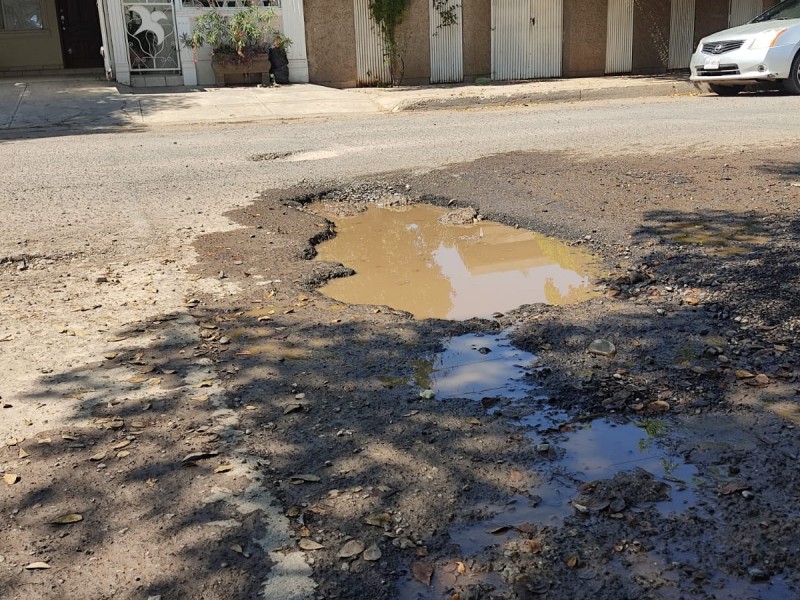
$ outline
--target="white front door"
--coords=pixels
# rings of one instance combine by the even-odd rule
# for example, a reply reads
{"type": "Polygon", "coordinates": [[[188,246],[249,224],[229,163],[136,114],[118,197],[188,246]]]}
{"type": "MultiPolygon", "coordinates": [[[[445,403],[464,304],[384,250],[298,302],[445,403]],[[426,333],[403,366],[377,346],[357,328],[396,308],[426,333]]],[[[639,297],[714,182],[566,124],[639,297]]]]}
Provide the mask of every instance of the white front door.
{"type": "Polygon", "coordinates": [[[560,77],[562,70],[563,27],[563,0],[492,0],[492,80],[518,80],[551,77],[560,77]]]}
{"type": "Polygon", "coordinates": [[[634,0],[609,0],[608,7],[607,29],[606,74],[630,73],[632,69],[634,0]]]}
{"type": "Polygon", "coordinates": [[[694,48],[695,16],[696,0],[672,0],[669,57],[668,69],[688,69],[690,61],[694,48]]]}
{"type": "Polygon", "coordinates": [[[459,82],[463,81],[463,55],[462,10],[460,0],[429,0],[430,45],[431,83],[440,83],[459,82]]]}

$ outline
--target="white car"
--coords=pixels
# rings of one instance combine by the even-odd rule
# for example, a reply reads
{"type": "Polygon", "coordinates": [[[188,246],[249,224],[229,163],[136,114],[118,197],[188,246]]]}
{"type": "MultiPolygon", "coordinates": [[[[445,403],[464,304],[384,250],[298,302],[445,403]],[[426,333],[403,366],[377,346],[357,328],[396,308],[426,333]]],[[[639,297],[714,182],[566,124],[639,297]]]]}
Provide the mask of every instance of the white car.
{"type": "Polygon", "coordinates": [[[703,38],[691,59],[691,81],[707,83],[712,91],[720,95],[736,95],[749,84],[769,82],[776,83],[780,82],[787,91],[794,94],[800,94],[800,0],[785,0],[743,26],[728,29],[703,38]]]}

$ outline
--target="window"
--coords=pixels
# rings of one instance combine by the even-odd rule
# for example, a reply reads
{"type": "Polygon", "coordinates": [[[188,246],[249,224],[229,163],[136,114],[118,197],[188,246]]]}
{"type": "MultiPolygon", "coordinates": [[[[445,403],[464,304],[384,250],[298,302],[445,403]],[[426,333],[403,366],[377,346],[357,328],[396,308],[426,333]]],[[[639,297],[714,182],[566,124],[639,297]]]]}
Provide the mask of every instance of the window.
{"type": "Polygon", "coordinates": [[[0,31],[5,30],[12,31],[39,29],[43,28],[40,0],[0,0],[0,31]]]}
{"type": "Polygon", "coordinates": [[[182,0],[183,7],[191,7],[200,8],[204,7],[215,8],[242,8],[252,4],[265,7],[281,7],[281,0],[182,0]]]}

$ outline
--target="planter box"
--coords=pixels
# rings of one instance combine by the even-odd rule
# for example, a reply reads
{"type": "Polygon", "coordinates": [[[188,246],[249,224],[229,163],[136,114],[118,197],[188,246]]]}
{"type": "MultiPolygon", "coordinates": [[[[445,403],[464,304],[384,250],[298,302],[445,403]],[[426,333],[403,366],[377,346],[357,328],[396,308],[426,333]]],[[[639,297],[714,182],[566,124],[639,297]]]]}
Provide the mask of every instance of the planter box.
{"type": "Polygon", "coordinates": [[[215,84],[223,86],[227,84],[244,84],[261,83],[266,85],[270,85],[270,63],[267,54],[255,57],[246,61],[240,61],[217,57],[213,57],[211,66],[215,76],[215,84]]]}

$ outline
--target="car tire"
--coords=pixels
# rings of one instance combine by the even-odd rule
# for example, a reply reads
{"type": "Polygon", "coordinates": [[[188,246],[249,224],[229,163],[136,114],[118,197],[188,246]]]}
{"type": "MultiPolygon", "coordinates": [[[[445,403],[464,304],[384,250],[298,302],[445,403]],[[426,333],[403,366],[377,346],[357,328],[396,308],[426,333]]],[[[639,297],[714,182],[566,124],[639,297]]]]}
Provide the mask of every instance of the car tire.
{"type": "Polygon", "coordinates": [[[784,87],[787,92],[796,95],[800,95],[800,51],[793,60],[789,76],[783,83],[784,87]]]}
{"type": "Polygon", "coordinates": [[[742,90],[743,92],[745,86],[741,85],[729,85],[709,84],[710,90],[714,93],[721,96],[733,96],[738,95],[742,90]]]}

